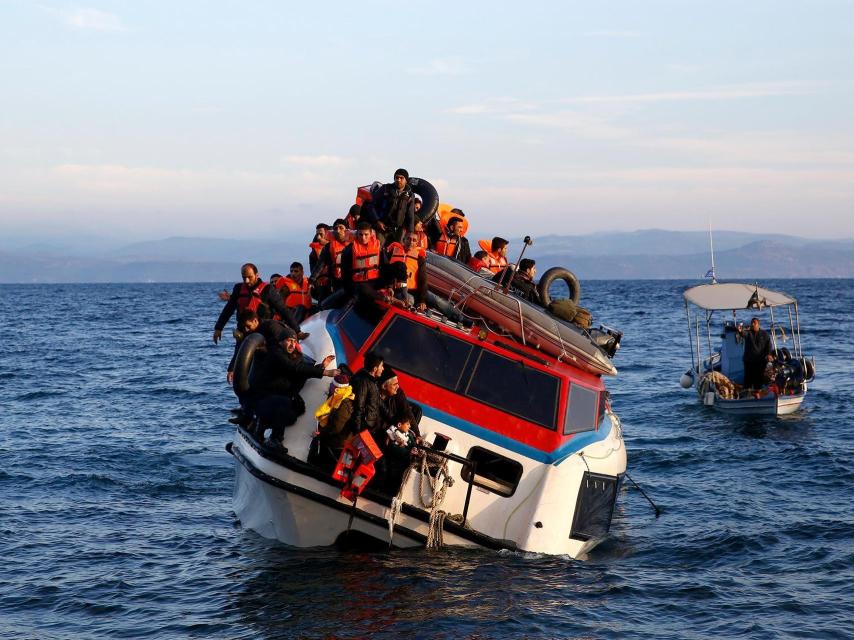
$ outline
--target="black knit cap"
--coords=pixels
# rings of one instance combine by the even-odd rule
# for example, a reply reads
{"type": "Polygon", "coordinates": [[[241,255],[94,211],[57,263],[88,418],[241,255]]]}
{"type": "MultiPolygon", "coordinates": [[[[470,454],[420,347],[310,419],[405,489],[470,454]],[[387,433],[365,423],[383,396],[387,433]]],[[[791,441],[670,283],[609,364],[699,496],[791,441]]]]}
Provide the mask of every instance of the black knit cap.
{"type": "Polygon", "coordinates": [[[358,204],[353,204],[350,208],[347,214],[354,217],[361,214],[361,206],[358,204]]]}
{"type": "Polygon", "coordinates": [[[409,174],[407,170],[402,168],[400,168],[395,171],[394,176],[395,178],[399,175],[404,177],[408,182],[409,178],[409,174]]]}

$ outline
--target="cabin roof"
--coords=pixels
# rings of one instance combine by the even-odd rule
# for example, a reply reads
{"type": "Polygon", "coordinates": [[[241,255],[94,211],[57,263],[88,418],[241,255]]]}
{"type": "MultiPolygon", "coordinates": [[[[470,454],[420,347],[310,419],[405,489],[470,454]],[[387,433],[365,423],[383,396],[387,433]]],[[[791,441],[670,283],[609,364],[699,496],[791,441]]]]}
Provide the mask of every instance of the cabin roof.
{"type": "Polygon", "coordinates": [[[706,310],[759,309],[770,307],[796,304],[795,299],[783,293],[760,287],[756,284],[734,283],[715,283],[699,285],[688,289],[683,294],[686,301],[706,310]]]}

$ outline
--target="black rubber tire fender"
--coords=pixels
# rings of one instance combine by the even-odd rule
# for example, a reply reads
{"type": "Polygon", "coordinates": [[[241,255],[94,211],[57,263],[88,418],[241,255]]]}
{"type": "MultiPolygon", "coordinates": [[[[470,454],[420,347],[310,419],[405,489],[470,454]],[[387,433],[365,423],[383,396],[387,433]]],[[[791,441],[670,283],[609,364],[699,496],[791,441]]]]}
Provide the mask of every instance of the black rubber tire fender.
{"type": "Polygon", "coordinates": [[[789,363],[792,359],[791,353],[787,347],[782,347],[777,350],[776,357],[783,363],[789,363]]]}
{"type": "Polygon", "coordinates": [[[422,207],[416,215],[423,222],[433,220],[436,216],[440,204],[438,192],[434,186],[425,179],[413,177],[409,181],[409,185],[413,193],[420,196],[422,200],[422,207]]]}
{"type": "Polygon", "coordinates": [[[580,299],[581,291],[581,287],[580,282],[573,272],[563,267],[553,267],[545,272],[542,276],[537,286],[538,292],[543,306],[547,308],[551,301],[548,290],[554,281],[560,279],[564,280],[568,285],[570,293],[570,299],[577,305],[580,299]]]}
{"type": "Polygon", "coordinates": [[[260,347],[265,344],[265,338],[259,333],[251,333],[244,338],[241,344],[235,359],[233,386],[235,394],[239,397],[249,392],[250,386],[251,372],[256,350],[260,347]]]}

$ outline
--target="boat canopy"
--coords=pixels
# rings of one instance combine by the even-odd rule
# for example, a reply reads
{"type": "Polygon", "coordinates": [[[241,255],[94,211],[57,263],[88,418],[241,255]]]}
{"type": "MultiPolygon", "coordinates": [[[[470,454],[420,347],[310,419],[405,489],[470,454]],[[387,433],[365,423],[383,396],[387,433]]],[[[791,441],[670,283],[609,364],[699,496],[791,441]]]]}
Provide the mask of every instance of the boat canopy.
{"type": "Polygon", "coordinates": [[[796,300],[783,293],[763,288],[757,285],[738,283],[717,283],[700,285],[687,289],[684,293],[685,300],[705,310],[756,309],[778,306],[795,304],[796,300]]]}

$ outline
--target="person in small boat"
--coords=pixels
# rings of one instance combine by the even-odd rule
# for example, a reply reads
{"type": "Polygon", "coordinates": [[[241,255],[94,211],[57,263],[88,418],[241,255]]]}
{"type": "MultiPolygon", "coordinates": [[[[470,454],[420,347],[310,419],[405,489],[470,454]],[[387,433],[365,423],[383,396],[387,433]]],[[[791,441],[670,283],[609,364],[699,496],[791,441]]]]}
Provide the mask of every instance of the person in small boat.
{"type": "Polygon", "coordinates": [[[484,240],[479,241],[479,245],[487,253],[483,260],[484,265],[493,273],[497,273],[507,266],[508,262],[506,257],[509,245],[508,241],[500,237],[494,237],[490,243],[484,240]]]}
{"type": "Polygon", "coordinates": [[[412,232],[414,227],[415,213],[415,201],[414,196],[408,183],[409,175],[406,169],[400,168],[394,172],[394,182],[383,187],[376,210],[378,220],[377,228],[385,237],[385,242],[401,242],[404,233],[412,232]]]}
{"type": "Polygon", "coordinates": [[[327,296],[331,293],[331,289],[328,268],[325,264],[321,265],[320,257],[324,248],[329,243],[331,232],[331,227],[325,223],[319,223],[316,227],[316,232],[313,240],[309,246],[310,250],[309,259],[309,273],[313,274],[317,271],[317,276],[313,279],[311,288],[314,299],[319,303],[327,296]]]}
{"type": "Polygon", "coordinates": [[[439,254],[467,264],[471,257],[470,247],[467,238],[463,235],[464,223],[462,218],[455,216],[449,219],[446,228],[442,230],[441,234],[434,247],[434,251],[439,254]]]}
{"type": "Polygon", "coordinates": [[[251,263],[246,263],[241,268],[242,283],[235,284],[227,302],[215,324],[213,335],[213,340],[215,344],[220,341],[224,327],[235,312],[250,309],[256,312],[260,318],[270,318],[278,316],[297,333],[301,332],[299,324],[285,305],[275,287],[269,285],[260,278],[257,267],[251,263]]]}
{"type": "Polygon", "coordinates": [[[304,276],[304,269],[302,263],[295,262],[290,265],[288,276],[280,278],[275,287],[281,291],[284,302],[297,322],[302,322],[310,312],[313,306],[309,279],[304,276]]]}
{"type": "Polygon", "coordinates": [[[335,376],[330,386],[327,398],[318,408],[315,413],[318,423],[316,452],[310,457],[309,462],[330,470],[334,467],[346,442],[352,435],[350,425],[354,409],[355,394],[350,383],[350,376],[343,372],[335,376]]]}
{"type": "Polygon", "coordinates": [[[326,356],[321,363],[314,364],[305,360],[298,346],[297,336],[288,326],[279,324],[278,329],[281,333],[275,337],[283,339],[268,343],[267,354],[263,361],[262,371],[256,378],[258,382],[252,392],[251,404],[258,421],[257,435],[262,436],[267,427],[272,430],[270,438],[273,444],[280,444],[284,433],[284,428],[293,424],[299,416],[305,412],[305,404],[299,393],[309,378],[333,377],[341,372],[336,368],[328,368],[335,356],[331,355],[326,356]]]}
{"type": "Polygon", "coordinates": [[[351,379],[351,385],[355,396],[353,414],[351,424],[352,433],[358,433],[366,429],[376,433],[382,426],[380,407],[380,399],[379,380],[384,368],[384,358],[372,350],[365,355],[363,368],[358,371],[351,379]]]}
{"type": "Polygon", "coordinates": [[[506,267],[492,278],[495,281],[505,285],[509,279],[509,289],[521,297],[537,305],[542,306],[542,301],[540,297],[536,282],[534,280],[536,273],[536,264],[533,259],[523,258],[519,263],[518,267],[514,272],[512,264],[506,267]]]}
{"type": "Polygon", "coordinates": [[[771,342],[769,334],[761,328],[759,317],[752,317],[749,330],[744,331],[743,327],[739,327],[739,332],[744,340],[743,364],[744,368],[744,388],[759,389],[765,385],[765,369],[768,363],[774,359],[771,353],[771,342]]]}

